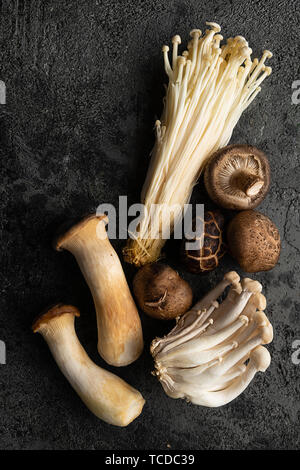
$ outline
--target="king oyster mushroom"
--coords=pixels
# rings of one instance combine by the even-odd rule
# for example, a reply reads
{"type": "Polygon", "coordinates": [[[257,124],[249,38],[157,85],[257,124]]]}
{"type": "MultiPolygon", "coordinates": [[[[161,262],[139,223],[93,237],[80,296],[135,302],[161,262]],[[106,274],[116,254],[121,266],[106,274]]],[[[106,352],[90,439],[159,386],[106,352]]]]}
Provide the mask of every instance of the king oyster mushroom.
{"type": "Polygon", "coordinates": [[[116,375],[97,366],[89,357],[79,341],[74,326],[75,317],[81,316],[78,309],[71,305],[57,304],[38,317],[32,327],[33,331],[41,334],[47,343],[58,366],[70,384],[91,412],[104,421],[115,426],[126,426],[140,414],[144,405],[145,401],[140,393],[116,375]]]}
{"type": "Polygon", "coordinates": [[[54,244],[56,251],[67,250],[73,254],[76,259],[90,289],[94,300],[96,312],[98,331],[98,351],[102,358],[109,364],[115,366],[125,366],[135,361],[140,355],[143,349],[143,337],[140,319],[118,256],[113,248],[107,235],[106,226],[108,222],[108,216],[99,214],[90,214],[56,238],[54,244]]]}
{"type": "Polygon", "coordinates": [[[206,167],[204,177],[204,181],[206,189],[211,199],[220,206],[227,209],[238,210],[252,209],[258,206],[265,197],[269,189],[270,183],[270,169],[268,160],[265,154],[260,150],[255,147],[247,145],[231,145],[221,149],[214,154],[209,161],[206,167]]]}

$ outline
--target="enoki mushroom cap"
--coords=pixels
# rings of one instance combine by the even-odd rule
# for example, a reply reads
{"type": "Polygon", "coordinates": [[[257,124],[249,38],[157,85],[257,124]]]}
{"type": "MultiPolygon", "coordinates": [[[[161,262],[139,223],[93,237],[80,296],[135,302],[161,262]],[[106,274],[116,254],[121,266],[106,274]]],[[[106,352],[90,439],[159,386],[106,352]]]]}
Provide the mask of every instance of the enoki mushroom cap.
{"type": "MultiPolygon", "coordinates": [[[[221,26],[218,24],[214,22],[210,22],[206,21],[206,25],[211,27],[211,31],[212,30],[218,33],[219,32],[221,31],[221,26]]],[[[209,29],[208,31],[210,31],[209,29]]]]}
{"type": "Polygon", "coordinates": [[[181,44],[181,37],[179,35],[175,35],[172,39],[172,44],[177,44],[175,43],[180,44],[181,44]]]}
{"type": "Polygon", "coordinates": [[[190,31],[190,36],[194,38],[194,37],[198,38],[202,35],[202,31],[199,29],[194,29],[190,31]]]}

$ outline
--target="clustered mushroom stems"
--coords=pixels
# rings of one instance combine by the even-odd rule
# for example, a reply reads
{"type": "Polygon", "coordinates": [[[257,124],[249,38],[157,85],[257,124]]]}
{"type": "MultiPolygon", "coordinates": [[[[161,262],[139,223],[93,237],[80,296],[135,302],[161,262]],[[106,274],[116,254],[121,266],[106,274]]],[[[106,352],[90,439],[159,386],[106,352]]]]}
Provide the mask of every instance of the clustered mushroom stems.
{"type": "Polygon", "coordinates": [[[219,33],[221,29],[217,23],[207,22],[210,27],[203,36],[201,31],[197,29],[191,30],[191,40],[182,55],[178,55],[178,47],[181,42],[180,36],[176,35],[173,39],[172,67],[168,56],[169,46],[163,46],[165,70],[169,78],[162,116],[155,124],[156,132],[156,140],[149,168],[142,192],[142,200],[146,210],[138,228],[138,235],[132,234],[124,251],[125,260],[138,265],[142,265],[157,259],[166,240],[167,236],[163,228],[162,221],[169,217],[168,208],[175,207],[170,217],[172,230],[182,215],[183,205],[189,201],[193,187],[210,156],[218,149],[227,144],[242,113],[250,104],[261,90],[260,85],[271,72],[271,68],[265,65],[266,59],[272,57],[271,51],[265,50],[260,60],[256,58],[252,61],[251,56],[252,51],[244,37],[238,36],[228,39],[226,44],[219,46],[223,37],[219,33]]]}
{"type": "Polygon", "coordinates": [[[236,272],[230,272],[225,275],[223,280],[188,312],[178,319],[176,325],[165,338],[156,338],[151,344],[151,353],[155,361],[155,369],[154,373],[159,379],[166,393],[173,398],[183,398],[195,404],[211,407],[216,407],[224,405],[231,401],[244,391],[258,371],[265,371],[270,363],[270,356],[268,350],[261,345],[267,344],[273,340],[273,329],[267,317],[263,311],[266,306],[266,299],[261,293],[262,287],[259,282],[244,277],[241,282],[236,272]],[[228,286],[230,287],[227,297],[220,305],[217,300],[228,286]]]}
{"type": "Polygon", "coordinates": [[[47,343],[54,358],[61,371],[90,411],[105,422],[118,426],[126,426],[140,414],[144,405],[145,401],[140,393],[120,378],[96,365],[89,357],[79,341],[75,331],[74,320],[80,315],[78,310],[74,307],[69,305],[57,304],[39,317],[33,324],[33,331],[41,334],[47,343]]]}
{"type": "Polygon", "coordinates": [[[143,349],[143,336],[140,318],[135,304],[129,289],[120,261],[108,238],[106,228],[109,219],[104,215],[92,215],[85,218],[57,239],[54,245],[58,251],[64,249],[71,252],[75,257],[93,296],[96,311],[98,332],[98,350],[100,355],[108,364],[116,366],[125,366],[135,361],[140,355],[143,349]]]}

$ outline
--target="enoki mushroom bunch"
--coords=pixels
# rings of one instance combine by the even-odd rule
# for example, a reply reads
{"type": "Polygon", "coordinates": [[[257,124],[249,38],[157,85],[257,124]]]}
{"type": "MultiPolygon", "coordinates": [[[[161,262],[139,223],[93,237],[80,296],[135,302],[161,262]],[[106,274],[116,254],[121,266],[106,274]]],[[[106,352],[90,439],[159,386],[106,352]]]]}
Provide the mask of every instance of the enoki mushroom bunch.
{"type": "Polygon", "coordinates": [[[221,29],[219,24],[208,22],[209,28],[202,37],[202,31],[197,29],[190,31],[191,40],[182,55],[178,55],[178,47],[181,42],[179,35],[173,37],[172,67],[168,57],[169,46],[163,46],[165,70],[169,79],[164,105],[164,109],[160,120],[156,121],[156,141],[152,154],[151,162],[142,192],[142,202],[144,206],[144,213],[138,227],[138,235],[132,233],[124,252],[125,260],[139,266],[154,261],[159,258],[161,250],[170,233],[181,219],[184,205],[189,202],[192,190],[201,172],[212,153],[228,144],[234,128],[243,112],[250,104],[259,92],[261,83],[271,72],[271,68],[265,65],[266,59],[272,57],[271,51],[265,51],[260,59],[251,60],[252,51],[245,38],[238,36],[228,39],[224,45],[219,45],[223,38],[219,33],[221,29]]]}
{"type": "Polygon", "coordinates": [[[259,282],[246,278],[241,280],[236,272],[230,272],[225,275],[223,280],[190,310],[179,319],[171,332],[163,338],[157,338],[152,342],[151,351],[155,361],[155,372],[167,395],[173,398],[183,398],[195,404],[210,407],[217,407],[227,404],[241,394],[250,383],[258,371],[265,371],[270,363],[270,355],[267,349],[261,345],[271,343],[273,336],[272,326],[263,311],[266,306],[266,299],[261,293],[262,287],[259,282]],[[220,304],[216,301],[230,284],[230,288],[226,298],[220,304]]]}

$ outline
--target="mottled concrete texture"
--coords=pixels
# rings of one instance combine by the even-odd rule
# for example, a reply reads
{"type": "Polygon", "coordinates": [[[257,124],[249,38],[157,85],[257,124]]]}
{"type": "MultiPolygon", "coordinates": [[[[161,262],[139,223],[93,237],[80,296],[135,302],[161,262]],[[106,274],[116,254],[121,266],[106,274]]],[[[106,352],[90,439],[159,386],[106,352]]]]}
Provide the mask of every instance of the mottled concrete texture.
{"type": "MultiPolygon", "coordinates": [[[[291,105],[292,81],[300,79],[298,30],[299,20],[299,2],[295,0],[240,1],[144,0],[117,1],[107,0],[36,0],[1,0],[0,5],[0,77],[7,85],[7,105],[0,106],[1,158],[1,281],[0,338],[7,345],[7,365],[0,365],[0,449],[166,449],[169,443],[173,449],[291,449],[300,447],[299,425],[300,411],[300,366],[291,362],[293,340],[300,339],[299,308],[299,166],[299,139],[300,105],[291,105]],[[165,78],[160,47],[178,32],[186,43],[191,28],[205,28],[205,20],[220,22],[224,37],[239,34],[245,36],[256,54],[267,48],[273,51],[273,74],[263,85],[263,91],[239,122],[230,142],[255,144],[268,154],[272,169],[271,191],[259,209],[278,225],[282,238],[282,255],[278,264],[271,272],[258,274],[268,301],[267,311],[274,325],[275,337],[270,347],[272,363],[267,373],[258,375],[246,392],[230,405],[220,409],[205,409],[167,398],[156,378],[150,375],[152,363],[148,350],[150,339],[168,330],[170,326],[142,316],[146,343],[145,353],[135,364],[116,371],[142,392],[147,401],[142,416],[126,429],[117,429],[103,423],[89,413],[58,370],[42,338],[31,333],[30,326],[33,318],[47,305],[58,300],[74,303],[83,313],[77,323],[78,335],[92,358],[100,365],[105,365],[96,352],[96,327],[92,299],[75,261],[68,253],[57,254],[51,247],[51,240],[56,229],[65,219],[89,212],[102,202],[117,203],[119,195],[129,195],[130,201],[137,202],[153,141],[153,122],[160,113],[165,78]]],[[[182,274],[191,282],[196,300],[236,263],[227,256],[218,271],[204,277],[182,274]]],[[[200,181],[193,194],[194,202],[208,201],[200,181]]],[[[127,279],[132,280],[133,269],[126,267],[127,279]]]]}

